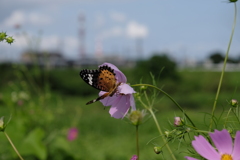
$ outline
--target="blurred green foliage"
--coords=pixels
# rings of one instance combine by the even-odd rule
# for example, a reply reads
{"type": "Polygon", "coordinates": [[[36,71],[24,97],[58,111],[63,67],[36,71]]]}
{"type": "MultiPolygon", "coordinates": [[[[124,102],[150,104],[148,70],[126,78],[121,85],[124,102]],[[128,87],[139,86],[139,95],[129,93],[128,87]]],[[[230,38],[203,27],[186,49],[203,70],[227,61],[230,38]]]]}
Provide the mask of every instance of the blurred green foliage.
{"type": "Polygon", "coordinates": [[[144,81],[150,81],[151,83],[151,77],[149,76],[149,72],[150,72],[157,78],[166,79],[179,80],[179,76],[177,72],[177,64],[172,60],[165,54],[155,53],[151,58],[146,60],[142,60],[138,61],[135,68],[133,72],[134,74],[135,80],[137,80],[143,78],[144,81]]]}

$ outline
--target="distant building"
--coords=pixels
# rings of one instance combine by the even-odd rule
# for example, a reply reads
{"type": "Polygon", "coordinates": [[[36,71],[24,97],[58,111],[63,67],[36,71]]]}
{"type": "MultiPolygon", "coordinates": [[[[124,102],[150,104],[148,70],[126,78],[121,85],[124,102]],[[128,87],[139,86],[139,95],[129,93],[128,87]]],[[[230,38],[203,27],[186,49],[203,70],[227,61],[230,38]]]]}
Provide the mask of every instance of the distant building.
{"type": "Polygon", "coordinates": [[[60,67],[63,67],[67,66],[67,60],[63,57],[61,53],[53,52],[41,52],[31,51],[27,51],[23,53],[22,52],[21,58],[21,62],[29,66],[37,65],[41,67],[47,68],[48,69],[60,67]]]}
{"type": "MultiPolygon", "coordinates": [[[[210,60],[206,60],[204,64],[203,62],[203,66],[206,70],[217,71],[221,71],[223,67],[224,63],[223,65],[223,62],[219,63],[214,63],[210,60]]],[[[239,71],[240,69],[240,63],[231,63],[227,62],[226,66],[225,71],[239,71]]]]}
{"type": "Polygon", "coordinates": [[[26,65],[29,66],[37,65],[43,68],[49,69],[56,68],[71,67],[77,68],[82,67],[97,66],[105,62],[111,63],[117,66],[132,67],[136,66],[135,65],[135,61],[127,59],[121,57],[116,55],[103,56],[88,57],[86,56],[79,59],[69,60],[66,59],[61,53],[55,52],[41,52],[31,51],[27,51],[21,54],[21,62],[26,65]]]}

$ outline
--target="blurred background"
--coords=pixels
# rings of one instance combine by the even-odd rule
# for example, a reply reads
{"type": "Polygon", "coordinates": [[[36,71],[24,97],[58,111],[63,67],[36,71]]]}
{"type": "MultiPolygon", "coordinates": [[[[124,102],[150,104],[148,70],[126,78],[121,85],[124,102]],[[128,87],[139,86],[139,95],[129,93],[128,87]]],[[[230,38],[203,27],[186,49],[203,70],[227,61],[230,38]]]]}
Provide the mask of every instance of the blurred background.
{"type": "MultiPolygon", "coordinates": [[[[135,60],[141,58],[148,58],[156,52],[166,52],[178,62],[186,64],[188,62],[196,63],[204,60],[213,52],[219,51],[225,53],[229,38],[233,20],[233,13],[234,6],[226,1],[213,0],[209,2],[199,1],[179,1],[175,0],[171,1],[163,1],[125,0],[121,1],[117,0],[103,0],[97,1],[93,0],[89,1],[85,0],[63,0],[57,1],[37,0],[33,1],[29,0],[3,0],[1,3],[0,25],[1,31],[7,31],[9,36],[13,36],[16,40],[14,45],[1,44],[1,61],[24,61],[24,54],[29,50],[33,50],[37,52],[47,51],[51,53],[56,53],[62,56],[64,61],[72,60],[77,64],[82,58],[99,59],[109,58],[116,59],[117,56],[123,60],[135,60]]],[[[231,57],[239,57],[239,47],[233,44],[239,44],[240,40],[239,35],[240,30],[236,30],[231,51],[231,57]]]]}
{"type": "MultiPolygon", "coordinates": [[[[119,120],[109,117],[108,108],[104,109],[99,101],[86,107],[86,102],[97,97],[98,91],[85,83],[79,76],[79,71],[83,69],[96,69],[98,65],[106,62],[113,63],[122,70],[127,77],[130,84],[145,83],[152,83],[150,72],[154,75],[157,85],[171,95],[182,107],[188,111],[189,115],[203,127],[207,126],[203,121],[206,115],[196,113],[196,111],[203,112],[211,111],[219,80],[220,74],[232,27],[234,12],[234,5],[228,1],[212,0],[208,2],[187,0],[183,1],[175,0],[170,1],[120,0],[17,0],[1,0],[0,5],[0,30],[15,39],[14,44],[0,43],[0,117],[4,115],[6,120],[13,116],[6,130],[25,159],[54,159],[58,160],[72,159],[127,160],[135,153],[135,128],[128,124],[127,120],[119,120]]],[[[219,100],[219,115],[232,98],[239,99],[240,43],[240,34],[238,18],[227,67],[219,100]]],[[[158,132],[151,118],[140,127],[140,142],[142,159],[161,159],[163,155],[156,155],[153,151],[153,144],[146,145],[149,140],[158,136],[158,132]]],[[[171,128],[174,116],[182,116],[170,100],[160,94],[155,106],[158,111],[156,115],[164,129],[171,128]]],[[[8,143],[4,135],[0,134],[1,144],[0,159],[7,160],[18,159],[8,143]]],[[[177,159],[183,159],[187,146],[181,146],[178,141],[171,145],[176,154],[177,159]]],[[[162,145],[161,139],[156,139],[154,144],[162,145]]],[[[168,157],[167,153],[163,152],[164,158],[168,157]]],[[[138,109],[142,107],[136,101],[138,109]]],[[[138,88],[133,88],[138,92],[138,88]]]]}

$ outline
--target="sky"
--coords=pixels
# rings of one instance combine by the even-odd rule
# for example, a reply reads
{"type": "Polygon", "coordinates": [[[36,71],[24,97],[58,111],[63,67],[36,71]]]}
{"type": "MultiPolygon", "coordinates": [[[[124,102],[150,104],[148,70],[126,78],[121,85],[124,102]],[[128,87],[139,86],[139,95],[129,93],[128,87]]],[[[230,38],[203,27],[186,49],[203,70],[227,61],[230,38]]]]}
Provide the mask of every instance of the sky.
{"type": "MultiPolygon", "coordinates": [[[[10,45],[6,43],[0,43],[0,60],[18,60],[23,52],[29,49],[41,51],[47,51],[60,52],[68,59],[73,59],[77,60],[80,56],[80,45],[84,46],[85,56],[91,57],[100,56],[117,56],[128,59],[148,58],[157,53],[165,53],[179,61],[186,59],[199,60],[205,59],[212,53],[218,51],[224,53],[226,52],[232,28],[234,12],[234,3],[227,3],[227,0],[131,0],[1,0],[0,5],[0,31],[6,32],[15,39],[14,43],[10,45]],[[80,30],[84,30],[84,38],[80,38],[80,30]],[[84,17],[84,21],[80,21],[80,17],[84,17]]],[[[240,15],[238,11],[238,16],[237,25],[230,52],[230,57],[240,56],[240,15]]],[[[239,9],[240,7],[240,2],[236,2],[239,9]]]]}

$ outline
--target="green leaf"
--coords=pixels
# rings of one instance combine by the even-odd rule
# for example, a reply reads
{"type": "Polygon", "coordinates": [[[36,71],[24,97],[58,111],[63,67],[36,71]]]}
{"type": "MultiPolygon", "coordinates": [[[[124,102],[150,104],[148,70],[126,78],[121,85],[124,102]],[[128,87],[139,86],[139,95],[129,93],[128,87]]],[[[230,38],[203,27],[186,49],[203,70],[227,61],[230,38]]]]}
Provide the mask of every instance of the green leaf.
{"type": "Polygon", "coordinates": [[[71,149],[69,141],[66,141],[68,140],[64,137],[65,138],[61,137],[57,137],[54,141],[52,145],[54,148],[63,150],[67,153],[71,153],[71,149]]]}
{"type": "Polygon", "coordinates": [[[23,155],[33,155],[37,157],[42,160],[47,158],[47,152],[46,147],[42,141],[43,138],[45,133],[41,128],[36,128],[28,134],[26,138],[24,140],[20,149],[20,154],[23,155]]]}

